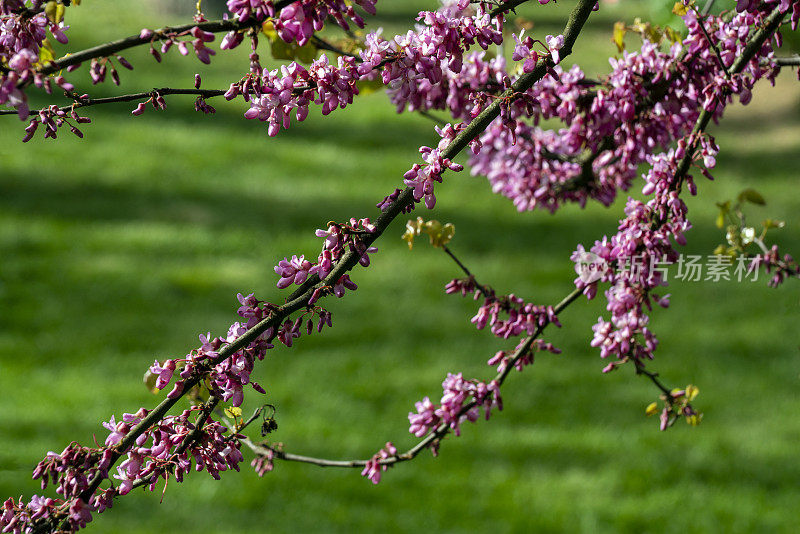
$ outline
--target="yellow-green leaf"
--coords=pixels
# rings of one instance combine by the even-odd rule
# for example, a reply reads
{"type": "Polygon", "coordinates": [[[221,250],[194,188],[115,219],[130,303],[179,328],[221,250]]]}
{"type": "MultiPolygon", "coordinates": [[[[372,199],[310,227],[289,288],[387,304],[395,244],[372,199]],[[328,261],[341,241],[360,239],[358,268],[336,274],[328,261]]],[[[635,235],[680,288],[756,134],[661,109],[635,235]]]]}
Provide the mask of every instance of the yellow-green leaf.
{"type": "Polygon", "coordinates": [[[704,414],[700,413],[698,414],[691,415],[685,417],[687,423],[692,426],[697,426],[701,423],[703,415],[704,414]]]}
{"type": "Polygon", "coordinates": [[[687,6],[684,5],[683,2],[679,1],[674,3],[674,5],[672,9],[673,14],[677,15],[682,17],[683,16],[687,14],[687,6]]]}
{"type": "Polygon", "coordinates": [[[762,195],[753,189],[749,188],[744,190],[739,194],[738,198],[739,202],[748,202],[759,205],[765,205],[766,203],[762,195]]]}
{"type": "Polygon", "coordinates": [[[675,42],[681,43],[682,39],[680,34],[669,26],[665,26],[664,30],[665,36],[673,43],[677,43],[675,42]]]}
{"type": "Polygon", "coordinates": [[[278,37],[276,30],[275,32],[274,26],[271,20],[266,20],[262,25],[262,31],[267,38],[272,41],[278,37]]]}
{"type": "Polygon", "coordinates": [[[154,373],[148,369],[144,374],[143,379],[145,386],[151,393],[156,394],[159,390],[155,387],[157,379],[158,379],[158,375],[154,373]]]}
{"type": "Polygon", "coordinates": [[[699,388],[696,386],[691,384],[686,387],[686,391],[685,393],[686,399],[690,402],[696,398],[699,393],[699,388]]]}
{"type": "Polygon", "coordinates": [[[656,402],[652,402],[654,403],[649,404],[646,409],[646,414],[648,417],[654,415],[659,412],[658,411],[658,407],[656,402]]]}
{"type": "Polygon", "coordinates": [[[50,22],[56,23],[58,22],[57,17],[58,4],[55,0],[51,0],[45,4],[44,11],[47,18],[50,22]]]}
{"type": "Polygon", "coordinates": [[[242,415],[242,411],[241,408],[237,407],[228,407],[223,411],[226,415],[234,420],[242,415]]]}
{"type": "Polygon", "coordinates": [[[50,43],[47,39],[44,39],[40,47],[39,52],[39,65],[46,65],[55,59],[55,52],[50,43]]]}
{"type": "Polygon", "coordinates": [[[624,22],[620,21],[614,23],[612,41],[617,47],[619,52],[622,52],[625,48],[624,40],[624,36],[626,31],[626,26],[624,22]]]}
{"type": "Polygon", "coordinates": [[[650,24],[647,24],[644,29],[644,35],[650,42],[658,44],[662,41],[663,37],[663,32],[657,27],[650,24]]]}
{"type": "Polygon", "coordinates": [[[430,236],[434,236],[440,232],[442,227],[441,223],[437,220],[430,220],[426,222],[420,230],[430,236]]]}
{"type": "Polygon", "coordinates": [[[402,236],[401,235],[401,239],[407,242],[410,251],[411,250],[413,249],[413,242],[416,234],[412,231],[406,230],[402,236]]]}
{"type": "Polygon", "coordinates": [[[439,230],[435,235],[431,234],[431,244],[435,247],[441,248],[442,247],[451,241],[454,236],[455,231],[455,227],[450,223],[446,223],[443,227],[442,225],[439,230]]]}
{"type": "Polygon", "coordinates": [[[423,219],[419,217],[415,220],[408,220],[406,224],[406,231],[400,238],[408,242],[409,250],[413,250],[413,244],[414,238],[420,234],[420,231],[424,223],[423,219]]]}
{"type": "Polygon", "coordinates": [[[725,213],[721,211],[720,211],[717,216],[716,221],[716,226],[720,229],[724,228],[725,224],[725,213]]]}

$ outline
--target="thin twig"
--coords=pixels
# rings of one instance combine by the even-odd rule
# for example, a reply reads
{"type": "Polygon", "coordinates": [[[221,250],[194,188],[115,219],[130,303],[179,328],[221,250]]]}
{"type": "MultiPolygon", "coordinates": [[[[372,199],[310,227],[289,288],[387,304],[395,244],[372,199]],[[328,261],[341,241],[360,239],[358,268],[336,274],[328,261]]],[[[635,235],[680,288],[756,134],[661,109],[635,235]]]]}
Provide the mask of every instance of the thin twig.
{"type": "MultiPolygon", "coordinates": [[[[255,453],[261,455],[269,455],[282,460],[306,463],[323,467],[330,467],[353,468],[366,466],[370,460],[332,460],[288,453],[274,447],[256,444],[247,438],[242,440],[255,453]]],[[[450,432],[450,427],[443,423],[406,452],[378,460],[379,465],[392,465],[416,458],[420,452],[450,432]]],[[[515,350],[507,366],[492,379],[500,386],[503,384],[511,370],[520,359],[524,357],[531,348],[534,342],[550,323],[546,322],[538,327],[534,334],[525,339],[523,343],[515,350]]],[[[582,289],[575,289],[553,308],[556,314],[560,313],[576,300],[582,293],[582,289]]],[[[477,402],[473,400],[462,407],[458,414],[458,419],[476,406],[477,402]]]]}
{"type": "Polygon", "coordinates": [[[444,120],[424,110],[418,110],[417,113],[422,116],[432,121],[441,127],[448,123],[444,120]]]}
{"type": "Polygon", "coordinates": [[[795,56],[775,58],[775,63],[780,66],[800,66],[800,56],[796,55],[795,56]]]}
{"type": "Polygon", "coordinates": [[[515,12],[515,8],[530,0],[507,0],[491,11],[490,14],[493,17],[505,12],[510,11],[515,12]]]}
{"type": "Polygon", "coordinates": [[[703,8],[701,13],[704,17],[708,15],[712,9],[715,3],[715,0],[706,0],[706,2],[703,8]]]}
{"type": "Polygon", "coordinates": [[[662,393],[667,396],[667,399],[671,399],[671,390],[664,385],[659,379],[659,374],[655,372],[648,371],[639,361],[634,360],[635,369],[637,374],[643,375],[647,377],[653,384],[657,386],[662,393]]]}
{"type": "Polygon", "coordinates": [[[697,19],[698,24],[709,45],[713,50],[720,66],[720,68],[725,75],[728,80],[730,80],[730,76],[727,70],[727,66],[725,65],[719,49],[711,38],[706,29],[704,23],[704,16],[698,16],[697,19]]]}
{"type": "Polygon", "coordinates": [[[474,283],[484,297],[489,298],[493,297],[495,293],[487,287],[481,284],[476,280],[474,276],[470,271],[454,254],[450,248],[445,245],[442,245],[442,248],[447,255],[451,257],[451,258],[474,283]]]}
{"type": "MultiPolygon", "coordinates": [[[[739,74],[752,59],[767,39],[771,38],[787,14],[781,11],[780,7],[776,7],[773,11],[764,21],[764,25],[757,30],[742,52],[726,72],[729,75],[739,74]]],[[[678,165],[670,184],[670,190],[678,189],[693,160],[694,147],[688,147],[684,156],[678,165]]],[[[714,115],[714,109],[708,110],[704,108],[700,114],[690,136],[696,145],[699,139],[699,134],[705,130],[714,115]]]]}
{"type": "Polygon", "coordinates": [[[318,49],[327,50],[333,52],[336,54],[353,58],[358,62],[363,62],[363,60],[358,56],[340,49],[329,42],[321,38],[315,34],[311,36],[311,41],[318,49]]]}
{"type": "MultiPolygon", "coordinates": [[[[233,19],[192,23],[179,26],[167,27],[155,30],[152,36],[144,38],[138,34],[103,44],[83,50],[49,63],[40,69],[40,73],[45,75],[52,74],[66,67],[79,64],[92,59],[109,56],[123,50],[165,39],[172,35],[189,31],[196,27],[206,32],[217,33],[242,30],[257,27],[261,24],[253,18],[243,22],[233,19]]],[[[274,7],[276,13],[294,2],[296,0],[279,0],[274,7]]]]}
{"type": "MultiPolygon", "coordinates": [[[[102,98],[79,98],[72,104],[57,108],[61,111],[65,112],[84,107],[107,104],[140,100],[158,95],[164,96],[171,95],[194,95],[209,98],[224,95],[226,90],[155,88],[150,91],[102,98]]],[[[0,110],[0,115],[17,114],[17,110],[0,110]]],[[[40,110],[32,110],[30,114],[34,115],[38,114],[40,110]]],[[[42,111],[46,111],[50,108],[42,108],[42,111]]]]}

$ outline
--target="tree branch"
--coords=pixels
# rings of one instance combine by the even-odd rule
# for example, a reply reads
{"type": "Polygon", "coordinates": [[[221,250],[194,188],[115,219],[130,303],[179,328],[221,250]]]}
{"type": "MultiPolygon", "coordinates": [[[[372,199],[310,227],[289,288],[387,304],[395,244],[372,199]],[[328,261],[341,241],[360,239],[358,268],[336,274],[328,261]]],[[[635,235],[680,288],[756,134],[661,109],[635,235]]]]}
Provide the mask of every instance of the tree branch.
{"type": "MultiPolygon", "coordinates": [[[[222,20],[188,24],[154,30],[154,35],[146,38],[136,35],[131,36],[83,50],[49,63],[41,68],[39,72],[44,75],[52,74],[66,67],[79,64],[91,59],[108,56],[126,49],[165,39],[171,34],[186,32],[195,27],[211,33],[219,33],[258,27],[261,23],[252,18],[244,22],[236,20],[222,20]]],[[[279,0],[274,6],[276,13],[297,0],[279,0]]]]}
{"type": "Polygon", "coordinates": [[[508,0],[503,2],[490,12],[490,15],[494,17],[506,11],[514,11],[516,7],[520,5],[529,1],[530,0],[508,0]]]}
{"type": "MultiPolygon", "coordinates": [[[[452,160],[465,148],[499,116],[502,104],[512,102],[528,89],[544,77],[554,64],[549,55],[540,60],[532,72],[523,75],[513,84],[511,88],[503,93],[488,106],[470,123],[460,132],[442,152],[443,157],[452,160]]],[[[582,28],[592,11],[595,2],[591,0],[580,0],[570,16],[564,31],[564,44],[560,51],[562,59],[569,55],[582,28]]],[[[406,187],[378,218],[375,223],[376,231],[362,239],[367,248],[380,237],[388,226],[405,208],[413,203],[413,188],[406,187]]],[[[343,275],[353,268],[360,258],[360,254],[353,251],[348,251],[328,276],[327,280],[336,281],[343,275]]],[[[312,276],[288,298],[294,300],[305,294],[310,296],[317,287],[322,287],[327,284],[320,283],[318,277],[312,276]]]]}
{"type": "MultiPolygon", "coordinates": [[[[150,91],[102,98],[81,98],[77,97],[74,103],[59,108],[59,110],[65,112],[84,107],[114,103],[136,101],[156,95],[166,96],[167,95],[196,95],[205,98],[209,98],[224,95],[226,90],[196,89],[155,88],[150,91]]],[[[0,115],[17,114],[17,110],[0,110],[0,115]]],[[[41,110],[32,110],[30,114],[35,115],[41,110]]],[[[42,108],[42,112],[50,108],[42,108]]]]}
{"type": "Polygon", "coordinates": [[[41,74],[48,75],[70,66],[77,65],[92,59],[109,56],[124,50],[145,44],[166,39],[169,35],[188,31],[195,27],[211,33],[217,33],[252,28],[261,24],[252,19],[242,23],[235,20],[219,21],[212,21],[201,23],[193,23],[179,26],[167,27],[155,30],[152,36],[144,38],[139,35],[135,35],[106,43],[71,54],[55,61],[50,62],[38,70],[41,74]]]}
{"type": "Polygon", "coordinates": [[[470,271],[454,254],[446,245],[442,245],[442,248],[447,255],[455,262],[470,279],[474,281],[475,285],[484,297],[489,298],[493,296],[494,292],[487,287],[476,281],[474,275],[470,271]]]}
{"type": "MultiPolygon", "coordinates": [[[[740,73],[766,41],[773,36],[786,16],[786,12],[782,12],[777,6],[767,18],[763,26],[759,28],[745,47],[742,53],[726,72],[730,76],[740,73]]],[[[678,188],[683,178],[686,174],[692,162],[694,150],[687,149],[685,155],[679,163],[674,176],[670,185],[670,189],[678,188]]],[[[714,114],[714,110],[710,111],[704,108],[699,117],[690,135],[697,142],[698,135],[705,130],[714,114]]]]}
{"type": "Polygon", "coordinates": [[[776,58],[775,63],[780,66],[800,66],[800,56],[796,55],[795,56],[787,57],[776,58]]]}
{"type": "MultiPolygon", "coordinates": [[[[269,455],[282,460],[306,463],[323,467],[355,468],[360,467],[365,467],[370,460],[332,460],[288,453],[271,446],[255,444],[248,437],[241,441],[257,454],[262,455],[269,455]]],[[[412,460],[423,450],[450,432],[450,427],[446,424],[442,424],[406,452],[378,460],[379,465],[388,466],[402,462],[412,460]]],[[[542,325],[515,350],[507,366],[492,379],[501,387],[508,375],[515,365],[530,349],[533,343],[543,332],[550,323],[546,322],[542,325]]],[[[582,293],[582,289],[575,289],[554,307],[554,311],[557,315],[578,299],[582,293]]],[[[477,405],[477,401],[473,400],[462,407],[458,414],[459,418],[464,415],[477,405]]]]}
{"type": "MultiPolygon", "coordinates": [[[[334,285],[345,274],[354,268],[360,258],[360,254],[351,250],[344,255],[324,280],[310,280],[293,293],[285,304],[273,310],[271,314],[239,337],[219,350],[217,358],[207,362],[205,366],[198,366],[198,372],[185,380],[183,392],[173,398],[166,398],[126,434],[115,449],[107,469],[112,468],[123,454],[134,444],[137,438],[166,415],[169,410],[195,385],[200,381],[200,371],[225,360],[254,341],[266,330],[279,327],[285,319],[295,312],[305,308],[316,289],[334,285]]],[[[443,152],[444,158],[453,159],[499,115],[502,101],[511,102],[538,81],[554,67],[551,56],[541,59],[533,71],[522,76],[498,99],[491,104],[457,135],[443,152]]],[[[592,11],[597,0],[580,0],[569,16],[564,32],[564,44],[560,51],[562,59],[569,55],[580,32],[592,11]]],[[[413,200],[413,188],[407,187],[376,220],[375,232],[363,238],[362,242],[368,247],[380,237],[389,225],[413,200]]],[[[87,503],[105,478],[98,473],[79,497],[87,503]]],[[[423,441],[408,453],[415,455],[427,444],[423,441]]],[[[581,292],[573,292],[575,299],[581,292]]],[[[436,437],[431,437],[429,443],[436,437]]]]}

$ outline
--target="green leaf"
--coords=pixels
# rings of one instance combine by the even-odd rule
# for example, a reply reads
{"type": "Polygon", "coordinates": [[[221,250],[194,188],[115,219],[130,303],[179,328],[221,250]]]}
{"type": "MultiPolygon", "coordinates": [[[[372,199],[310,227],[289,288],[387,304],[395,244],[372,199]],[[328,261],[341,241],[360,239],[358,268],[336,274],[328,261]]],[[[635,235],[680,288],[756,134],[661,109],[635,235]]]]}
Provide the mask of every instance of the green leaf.
{"type": "Polygon", "coordinates": [[[725,225],[725,213],[722,211],[720,211],[716,219],[716,226],[720,229],[722,229],[725,225]]]}
{"type": "Polygon", "coordinates": [[[47,18],[51,23],[55,23],[59,22],[57,19],[57,10],[59,5],[56,1],[52,0],[45,4],[44,11],[47,18]]]}
{"type": "Polygon", "coordinates": [[[723,203],[715,203],[720,210],[718,215],[716,219],[716,226],[721,229],[725,227],[725,216],[729,213],[731,201],[727,201],[723,203]]]}
{"type": "Polygon", "coordinates": [[[766,203],[762,195],[753,189],[749,188],[744,190],[739,194],[738,198],[739,202],[748,202],[759,205],[765,205],[766,203]]]}
{"type": "Polygon", "coordinates": [[[295,56],[300,62],[308,64],[312,63],[317,57],[318,48],[309,41],[304,45],[302,47],[298,47],[293,44],[295,47],[295,56]]]}
{"type": "Polygon", "coordinates": [[[294,55],[291,47],[289,43],[287,43],[278,37],[277,39],[271,40],[271,53],[273,58],[277,59],[290,60],[294,59],[294,55]]]}
{"type": "Polygon", "coordinates": [[[316,59],[317,49],[310,41],[301,47],[293,43],[287,43],[277,36],[273,39],[270,39],[272,56],[276,59],[291,60],[296,60],[305,63],[310,63],[316,59]]]}
{"type": "Polygon", "coordinates": [[[144,374],[143,379],[145,386],[151,393],[155,394],[159,391],[156,387],[156,382],[159,376],[148,369],[144,374]]]}
{"type": "Polygon", "coordinates": [[[361,80],[356,83],[356,85],[359,91],[359,94],[364,95],[372,93],[383,89],[384,85],[379,77],[372,80],[361,80]]]}
{"type": "Polygon", "coordinates": [[[48,39],[44,39],[40,47],[39,52],[39,59],[38,64],[44,66],[52,62],[55,58],[55,53],[53,48],[48,39]]]}

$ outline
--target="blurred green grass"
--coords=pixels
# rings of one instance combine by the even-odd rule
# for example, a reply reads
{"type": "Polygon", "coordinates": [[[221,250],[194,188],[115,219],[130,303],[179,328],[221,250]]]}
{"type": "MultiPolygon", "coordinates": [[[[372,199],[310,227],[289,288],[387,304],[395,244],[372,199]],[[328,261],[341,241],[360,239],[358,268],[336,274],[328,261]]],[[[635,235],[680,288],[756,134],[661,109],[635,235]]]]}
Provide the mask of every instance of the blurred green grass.
{"type": "MultiPolygon", "coordinates": [[[[0,470],[0,496],[39,493],[29,473],[47,450],[60,450],[73,439],[87,444],[106,435],[98,422],[157,402],[138,381],[153,359],[179,356],[195,345],[198,332],[223,332],[235,317],[237,291],[280,302],[272,267],[282,256],[319,250],[313,230],[331,219],[376,214],[373,204],[400,183],[402,173],[418,158],[417,147],[435,140],[430,123],[415,115],[397,115],[381,94],[372,94],[322,120],[317,115],[270,140],[263,125],[241,119],[242,103],[220,104],[212,119],[190,111],[191,100],[170,99],[168,111],[129,118],[130,105],[93,109],[83,142],[69,136],[21,145],[22,126],[7,117],[0,132],[0,470]]],[[[353,472],[282,463],[261,480],[248,467],[215,483],[204,473],[194,474],[188,484],[170,486],[161,506],[158,494],[134,491],[90,527],[99,532],[149,532],[179,529],[216,531],[384,531],[492,532],[797,532],[800,467],[796,454],[799,435],[797,289],[791,282],[776,292],[759,283],[673,283],[671,309],[654,312],[653,327],[662,341],[654,367],[673,385],[699,384],[705,420],[699,428],[677,427],[664,435],[642,412],[657,392],[628,369],[604,377],[597,351],[587,346],[603,300],[577,304],[563,314],[564,329],[549,331],[547,338],[565,351],[561,356],[544,356],[504,388],[505,410],[443,442],[440,458],[423,457],[388,471],[377,488],[353,472]]],[[[421,243],[411,254],[400,238],[402,220],[381,241],[372,267],[353,274],[361,289],[346,299],[328,302],[336,326],[322,336],[303,337],[293,349],[276,349],[255,374],[278,409],[279,430],[273,437],[294,452],[342,458],[369,456],[389,438],[402,448],[412,445],[405,415],[422,396],[436,397],[447,371],[483,378],[493,375],[484,360],[507,345],[470,327],[475,303],[443,295],[442,286],[459,272],[442,254],[421,243]]],[[[613,231],[622,208],[566,207],[556,215],[516,212],[509,202],[492,194],[485,180],[462,173],[440,185],[434,217],[457,226],[453,248],[482,280],[540,302],[555,302],[571,289],[571,250],[613,231]]],[[[800,160],[796,83],[787,72],[776,89],[762,88],[748,108],[736,110],[714,132],[722,148],[715,182],[700,182],[701,198],[689,202],[694,228],[686,254],[709,254],[720,237],[714,225],[714,202],[730,198],[744,187],[756,187],[769,202],[750,217],[788,219],[778,241],[788,251],[799,251],[798,197],[790,192],[800,160]]],[[[202,72],[205,87],[224,87],[247,67],[245,55],[219,56],[209,69],[190,58],[169,57],[159,69],[143,50],[127,55],[137,70],[122,75],[125,90],[191,85],[193,72],[202,72]]],[[[94,35],[72,31],[74,42],[85,46],[159,24],[154,14],[136,15],[127,4],[84,2],[73,18],[99,14],[94,35]]],[[[576,48],[575,58],[589,73],[602,72],[614,47],[609,40],[612,21],[648,14],[643,4],[604,6],[576,48]]],[[[543,34],[559,30],[570,2],[521,8],[543,34]]],[[[406,28],[423,1],[379,5],[387,32],[406,28]]],[[[112,87],[96,87],[92,94],[111,94],[112,87]]],[[[250,394],[248,409],[264,401],[250,394]]]]}

